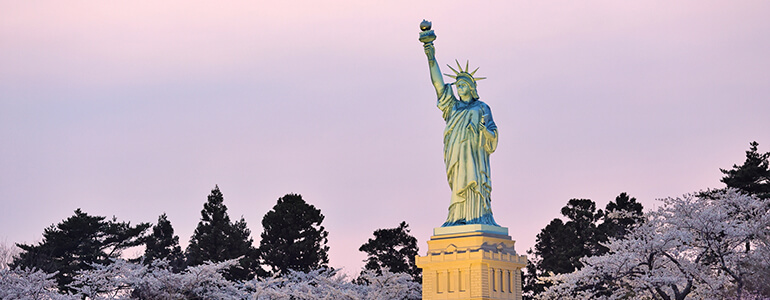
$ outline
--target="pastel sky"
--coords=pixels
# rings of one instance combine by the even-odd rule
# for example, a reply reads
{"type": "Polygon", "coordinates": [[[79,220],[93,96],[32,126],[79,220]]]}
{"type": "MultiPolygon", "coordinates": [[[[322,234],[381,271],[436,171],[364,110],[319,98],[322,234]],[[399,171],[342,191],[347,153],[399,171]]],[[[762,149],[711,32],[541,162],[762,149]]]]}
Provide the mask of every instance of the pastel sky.
{"type": "Polygon", "coordinates": [[[651,209],[659,198],[723,186],[719,170],[742,162],[750,141],[758,141],[763,152],[770,148],[770,1],[156,1],[0,1],[0,242],[39,242],[43,229],[72,215],[74,210],[136,222],[154,222],[165,211],[185,247],[211,189],[219,184],[232,218],[245,217],[258,244],[262,217],[285,193],[297,193],[324,212],[329,238],[331,265],[357,274],[365,255],[357,250],[376,230],[408,222],[424,254],[431,231],[445,220],[449,199],[442,154],[443,125],[418,34],[421,19],[433,20],[438,60],[442,66],[457,59],[480,69],[476,75],[489,77],[477,86],[481,99],[490,105],[501,136],[497,151],[492,156],[492,207],[497,222],[509,229],[520,254],[533,246],[537,234],[570,198],[589,198],[601,207],[625,191],[651,209]]]}

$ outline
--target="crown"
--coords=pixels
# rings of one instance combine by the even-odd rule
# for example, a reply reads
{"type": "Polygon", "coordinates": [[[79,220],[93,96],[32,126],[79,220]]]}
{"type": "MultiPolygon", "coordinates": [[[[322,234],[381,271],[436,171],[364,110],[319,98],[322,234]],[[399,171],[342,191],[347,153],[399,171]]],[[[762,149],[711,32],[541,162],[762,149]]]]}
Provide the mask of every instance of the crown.
{"type": "Polygon", "coordinates": [[[457,60],[455,60],[457,64],[458,69],[460,70],[459,72],[450,65],[448,63],[447,65],[455,74],[456,75],[452,75],[444,73],[444,75],[445,75],[454,79],[456,79],[459,77],[463,77],[469,79],[475,84],[477,80],[482,80],[487,78],[485,77],[475,77],[473,76],[479,68],[477,68],[473,71],[469,73],[469,63],[470,62],[466,61],[466,66],[464,70],[457,60]]]}

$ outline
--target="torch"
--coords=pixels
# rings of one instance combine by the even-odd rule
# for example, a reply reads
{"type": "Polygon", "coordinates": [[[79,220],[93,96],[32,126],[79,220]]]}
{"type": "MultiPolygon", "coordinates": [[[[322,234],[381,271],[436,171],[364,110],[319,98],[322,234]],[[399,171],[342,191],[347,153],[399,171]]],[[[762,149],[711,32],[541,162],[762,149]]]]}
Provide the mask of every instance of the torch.
{"type": "Polygon", "coordinates": [[[426,20],[423,20],[420,24],[420,28],[423,32],[420,32],[419,40],[425,44],[425,45],[432,44],[433,42],[436,38],[436,36],[433,30],[431,30],[431,22],[426,20]]]}

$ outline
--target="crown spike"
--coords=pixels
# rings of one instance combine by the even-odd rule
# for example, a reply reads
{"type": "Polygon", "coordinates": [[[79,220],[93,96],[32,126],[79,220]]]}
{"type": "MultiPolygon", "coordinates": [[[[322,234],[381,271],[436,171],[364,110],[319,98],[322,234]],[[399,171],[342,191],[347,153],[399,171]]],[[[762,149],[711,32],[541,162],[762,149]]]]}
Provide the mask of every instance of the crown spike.
{"type": "Polygon", "coordinates": [[[474,80],[482,80],[487,79],[487,77],[474,77],[474,80]]]}
{"type": "Polygon", "coordinates": [[[445,75],[454,79],[456,79],[457,76],[444,73],[444,75],[445,75]]]}
{"type": "Polygon", "coordinates": [[[465,72],[465,70],[463,70],[461,65],[460,65],[458,60],[457,59],[455,60],[457,65],[461,72],[465,72]]]}
{"type": "Polygon", "coordinates": [[[465,72],[468,72],[470,70],[469,67],[469,60],[466,60],[466,63],[465,72]]]}
{"type": "Polygon", "coordinates": [[[472,77],[479,69],[479,67],[477,67],[474,71],[470,73],[472,77]]]}
{"type": "Polygon", "coordinates": [[[448,67],[456,74],[460,74],[460,72],[459,72],[452,67],[451,65],[447,64],[448,67]]]}

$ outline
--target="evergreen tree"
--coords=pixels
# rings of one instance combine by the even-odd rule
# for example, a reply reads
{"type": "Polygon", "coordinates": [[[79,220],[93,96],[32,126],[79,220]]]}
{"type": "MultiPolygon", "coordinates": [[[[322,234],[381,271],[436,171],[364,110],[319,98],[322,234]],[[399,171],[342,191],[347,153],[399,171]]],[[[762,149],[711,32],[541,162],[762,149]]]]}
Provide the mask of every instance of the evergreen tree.
{"type": "Polygon", "coordinates": [[[77,208],[74,215],[56,225],[52,225],[45,229],[43,235],[43,240],[36,245],[16,244],[22,251],[14,261],[11,267],[36,268],[48,273],[58,272],[55,277],[60,290],[66,292],[74,291],[66,285],[71,283],[74,275],[80,271],[93,269],[92,264],[110,264],[112,260],[120,257],[124,249],[142,244],[144,240],[144,232],[150,227],[150,223],[141,223],[131,227],[130,222],[119,222],[114,218],[105,222],[105,217],[88,215],[77,208]]]}
{"type": "Polygon", "coordinates": [[[584,252],[581,246],[583,243],[579,240],[575,231],[564,223],[561,219],[555,218],[536,236],[535,250],[534,254],[541,259],[537,266],[542,272],[567,273],[574,271],[577,267],[574,263],[584,252]]]}
{"type": "Polygon", "coordinates": [[[720,180],[729,187],[735,188],[761,199],[770,199],[770,167],[768,161],[770,157],[770,152],[762,153],[758,153],[758,143],[755,141],[750,144],[750,148],[746,153],[746,159],[742,166],[734,165],[731,170],[719,169],[725,176],[720,180]]]}
{"type": "Polygon", "coordinates": [[[636,198],[630,197],[624,192],[615,198],[614,202],[610,202],[606,205],[603,223],[598,226],[603,235],[602,242],[606,241],[610,238],[620,239],[626,236],[630,231],[633,226],[643,221],[643,208],[642,204],[637,202],[636,198]]]}
{"type": "MultiPolygon", "coordinates": [[[[594,201],[587,199],[571,199],[561,210],[562,215],[568,219],[566,223],[558,218],[553,219],[537,236],[534,250],[527,250],[530,257],[523,280],[524,284],[523,290],[527,299],[543,291],[549,284],[539,281],[538,278],[552,274],[561,274],[570,273],[582,268],[581,258],[606,254],[608,250],[603,244],[611,238],[621,238],[627,234],[633,226],[642,221],[643,206],[624,192],[608,203],[605,211],[597,210],[594,201]]],[[[604,292],[596,290],[600,294],[604,292]]]]}
{"type": "Polygon", "coordinates": [[[233,224],[230,220],[224,201],[223,195],[216,185],[209,195],[201,214],[201,218],[186,250],[187,262],[188,266],[196,266],[208,261],[213,262],[221,262],[231,259],[240,258],[239,265],[228,269],[224,274],[226,279],[240,281],[252,279],[256,275],[261,275],[260,269],[258,265],[258,250],[254,248],[253,241],[250,237],[250,232],[243,218],[233,224]]]}
{"type": "Polygon", "coordinates": [[[418,254],[417,239],[409,234],[408,224],[403,220],[397,228],[379,229],[374,231],[374,239],[370,239],[358,249],[368,255],[364,269],[375,271],[378,275],[382,275],[382,268],[387,268],[394,273],[406,273],[411,275],[415,282],[421,282],[421,270],[415,265],[415,258],[418,254]]]}
{"type": "Polygon", "coordinates": [[[521,272],[522,296],[523,300],[530,300],[534,299],[534,296],[544,292],[547,285],[539,280],[539,277],[547,274],[538,274],[537,270],[537,266],[539,262],[539,258],[533,254],[532,248],[527,251],[528,256],[526,268],[521,272]]]}
{"type": "Polygon", "coordinates": [[[158,222],[152,229],[152,234],[146,238],[146,249],[143,258],[144,264],[149,265],[156,259],[166,259],[174,271],[178,272],[182,271],[185,267],[184,257],[179,244],[179,237],[174,234],[174,230],[165,213],[158,217],[158,222]]]}
{"type": "Polygon", "coordinates": [[[328,266],[328,252],[327,239],[328,233],[321,224],[324,218],[320,210],[305,202],[299,194],[288,194],[278,199],[277,203],[263,218],[262,223],[264,231],[261,235],[261,242],[260,249],[264,263],[270,266],[274,274],[285,275],[290,270],[306,272],[328,266]]]}
{"type": "Polygon", "coordinates": [[[566,206],[561,209],[561,213],[569,219],[564,225],[575,234],[576,239],[571,253],[576,256],[571,257],[570,260],[575,269],[579,269],[583,265],[578,261],[582,257],[600,254],[605,250],[599,244],[604,238],[598,229],[597,222],[604,217],[604,213],[600,208],[597,212],[595,202],[589,199],[571,199],[566,206]]]}

